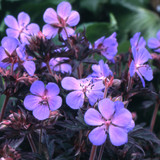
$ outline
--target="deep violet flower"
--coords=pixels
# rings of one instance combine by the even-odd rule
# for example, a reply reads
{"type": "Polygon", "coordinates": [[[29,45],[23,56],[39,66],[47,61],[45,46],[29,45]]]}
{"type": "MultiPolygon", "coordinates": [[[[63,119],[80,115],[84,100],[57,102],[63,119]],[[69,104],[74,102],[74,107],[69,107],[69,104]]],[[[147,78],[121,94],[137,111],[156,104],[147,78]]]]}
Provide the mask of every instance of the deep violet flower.
{"type": "Polygon", "coordinates": [[[47,38],[55,37],[58,34],[56,33],[61,33],[61,34],[64,39],[68,38],[66,37],[72,35],[76,32],[70,27],[76,26],[80,20],[80,16],[78,12],[73,10],[72,12],[71,10],[72,8],[69,2],[64,2],[63,0],[57,7],[57,12],[52,8],[48,8],[45,12],[43,16],[44,21],[47,23],[47,24],[43,26],[42,32],[47,36],[47,38]]]}
{"type": "Polygon", "coordinates": [[[28,14],[24,12],[20,12],[18,15],[17,21],[16,18],[11,15],[6,16],[5,20],[4,18],[5,23],[9,28],[6,30],[7,36],[17,38],[17,39],[20,38],[21,42],[24,43],[28,43],[27,37],[28,39],[30,35],[37,34],[40,30],[39,26],[37,24],[33,23],[29,24],[30,20],[30,18],[28,14]]]}
{"type": "Polygon", "coordinates": [[[144,88],[145,86],[145,82],[143,78],[144,77],[147,81],[151,81],[153,78],[153,72],[151,68],[148,64],[143,64],[145,63],[150,59],[152,58],[150,54],[147,50],[146,48],[141,48],[137,51],[138,50],[134,47],[132,47],[132,52],[134,60],[132,60],[132,61],[129,68],[130,76],[133,77],[135,73],[137,73],[141,80],[144,88]]]}
{"type": "Polygon", "coordinates": [[[94,47],[96,49],[100,49],[101,54],[107,58],[109,60],[113,60],[113,59],[117,52],[118,43],[116,37],[116,33],[114,32],[110,37],[106,38],[104,37],[106,36],[104,36],[100,38],[96,41],[95,40],[94,47]]]}
{"type": "Polygon", "coordinates": [[[152,49],[154,49],[154,51],[160,53],[160,29],[157,33],[157,38],[150,38],[148,41],[148,47],[152,49]]]}
{"type": "Polygon", "coordinates": [[[131,47],[135,47],[138,51],[140,48],[144,48],[146,46],[146,42],[143,37],[140,37],[140,34],[142,33],[138,32],[136,33],[135,33],[133,37],[130,39],[131,47]]]}
{"type": "Polygon", "coordinates": [[[93,74],[92,72],[91,77],[92,77],[97,80],[103,80],[107,77],[111,75],[112,77],[113,74],[108,65],[109,64],[104,63],[104,61],[102,60],[100,60],[98,65],[96,64],[92,65],[93,74]]]}
{"type": "Polygon", "coordinates": [[[60,91],[58,85],[54,83],[50,82],[45,86],[43,82],[37,80],[31,85],[30,92],[33,94],[31,95],[27,95],[24,100],[24,104],[25,108],[33,112],[34,117],[38,119],[39,120],[43,120],[49,118],[50,110],[52,111],[56,110],[61,107],[62,103],[62,98],[59,96],[58,95],[60,91]]]}
{"type": "Polygon", "coordinates": [[[72,70],[72,68],[70,64],[64,63],[63,62],[64,60],[68,60],[70,58],[64,57],[62,58],[60,57],[56,58],[52,58],[49,63],[49,64],[54,71],[58,71],[62,73],[67,73],[71,74],[72,70]]]}
{"type": "Polygon", "coordinates": [[[21,62],[23,66],[26,70],[29,75],[32,76],[33,76],[36,69],[35,64],[31,59],[33,57],[27,57],[27,55],[25,53],[25,46],[24,45],[20,45],[16,50],[18,57],[19,57],[21,62]]]}
{"type": "Polygon", "coordinates": [[[98,100],[103,98],[103,94],[102,89],[104,89],[104,85],[103,85],[102,81],[93,82],[93,79],[89,78],[81,79],[78,80],[72,77],[65,77],[62,81],[61,83],[63,88],[67,90],[75,90],[73,91],[67,95],[66,100],[67,105],[73,109],[78,109],[82,107],[84,102],[85,96],[88,98],[90,104],[93,105],[98,100]]]}
{"type": "Polygon", "coordinates": [[[89,139],[93,145],[102,145],[106,140],[108,133],[111,142],[113,145],[118,146],[122,145],[128,142],[128,132],[134,128],[134,121],[132,120],[132,116],[130,112],[125,108],[124,107],[123,103],[119,101],[114,102],[109,99],[110,98],[106,98],[100,101],[99,100],[98,108],[100,112],[100,114],[96,109],[92,108],[88,109],[85,114],[84,117],[86,124],[93,126],[98,126],[89,133],[89,139]]]}
{"type": "Polygon", "coordinates": [[[13,57],[16,55],[16,51],[15,53],[17,46],[18,48],[19,43],[17,39],[10,37],[4,37],[1,42],[2,47],[1,45],[0,48],[0,67],[5,68],[12,63],[13,63],[14,59],[13,57]]]}

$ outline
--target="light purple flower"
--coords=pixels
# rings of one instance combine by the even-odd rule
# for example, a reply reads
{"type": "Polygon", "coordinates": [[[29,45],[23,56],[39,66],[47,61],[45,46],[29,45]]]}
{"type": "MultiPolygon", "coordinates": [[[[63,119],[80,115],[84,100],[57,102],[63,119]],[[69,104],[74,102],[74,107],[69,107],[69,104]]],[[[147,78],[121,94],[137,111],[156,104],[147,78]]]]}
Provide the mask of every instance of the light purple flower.
{"type": "Polygon", "coordinates": [[[20,59],[20,62],[26,70],[29,75],[32,76],[33,76],[36,69],[35,64],[32,60],[29,60],[33,57],[27,57],[27,55],[25,53],[25,46],[24,45],[20,45],[16,50],[17,54],[20,59]]]}
{"type": "Polygon", "coordinates": [[[12,63],[14,63],[12,62],[16,59],[12,58],[16,55],[16,48],[18,47],[19,43],[17,39],[10,37],[4,37],[1,42],[2,47],[1,45],[0,48],[0,67],[5,68],[12,63]]]}
{"type": "Polygon", "coordinates": [[[72,69],[71,65],[67,64],[68,63],[63,63],[63,61],[70,59],[66,57],[60,58],[62,57],[57,57],[59,58],[52,58],[49,63],[51,67],[54,71],[60,71],[62,73],[67,73],[71,74],[72,70],[72,69]]]}
{"type": "Polygon", "coordinates": [[[93,105],[98,100],[103,98],[103,94],[102,89],[104,89],[104,85],[103,85],[102,81],[93,82],[93,79],[89,78],[81,79],[78,80],[72,77],[66,77],[62,80],[61,84],[64,89],[69,90],[74,90],[67,95],[66,100],[67,105],[73,109],[78,109],[82,107],[84,102],[85,96],[88,98],[90,104],[93,105]]]}
{"type": "Polygon", "coordinates": [[[132,60],[132,61],[129,68],[130,76],[133,77],[135,73],[137,73],[141,80],[144,88],[145,86],[145,82],[143,78],[144,77],[147,81],[151,81],[153,78],[153,72],[151,68],[148,64],[143,64],[145,63],[150,59],[152,58],[150,54],[147,50],[146,48],[141,48],[137,51],[138,50],[134,47],[132,47],[132,52],[134,60],[132,60]]]}
{"type": "Polygon", "coordinates": [[[102,37],[96,41],[95,40],[94,47],[96,49],[100,49],[101,54],[107,58],[109,60],[113,60],[113,59],[117,52],[117,49],[118,45],[116,37],[116,33],[114,32],[110,37],[106,38],[105,37],[105,36],[102,37]]]}
{"type": "Polygon", "coordinates": [[[16,18],[11,15],[6,16],[5,20],[4,18],[5,24],[9,27],[6,31],[6,32],[9,37],[20,38],[21,42],[24,43],[28,43],[27,37],[28,39],[30,35],[37,34],[40,30],[39,26],[37,24],[33,23],[29,24],[30,20],[30,18],[28,14],[24,12],[20,12],[18,15],[17,21],[16,18]]]}
{"type": "Polygon", "coordinates": [[[148,41],[148,47],[152,49],[154,49],[154,51],[160,53],[160,29],[157,33],[157,38],[150,38],[148,41]]]}
{"type": "Polygon", "coordinates": [[[91,77],[92,77],[97,80],[105,80],[105,78],[111,75],[112,77],[113,74],[111,70],[109,68],[108,64],[104,63],[104,61],[102,60],[100,60],[98,65],[94,64],[95,65],[92,65],[93,74],[92,72],[91,77]]]}
{"type": "Polygon", "coordinates": [[[132,116],[130,112],[125,108],[124,107],[123,103],[119,101],[114,102],[109,99],[110,98],[106,98],[100,101],[99,100],[98,108],[100,112],[100,114],[96,109],[92,108],[88,109],[85,114],[84,117],[86,124],[93,126],[98,126],[89,133],[89,140],[90,140],[92,144],[97,146],[101,145],[105,142],[107,138],[107,134],[109,134],[109,137],[112,144],[116,146],[120,146],[128,142],[128,132],[134,128],[134,121],[132,120],[132,116]]]}
{"type": "Polygon", "coordinates": [[[62,98],[59,96],[58,95],[60,91],[58,85],[54,83],[50,82],[45,86],[43,82],[37,80],[31,85],[30,92],[33,94],[31,95],[27,95],[24,100],[24,105],[27,110],[33,111],[33,116],[39,120],[43,120],[49,118],[50,110],[52,111],[56,110],[61,107],[62,103],[62,98]]]}
{"type": "Polygon", "coordinates": [[[70,27],[76,26],[80,20],[80,16],[78,12],[73,10],[72,12],[71,10],[72,8],[69,2],[64,2],[63,0],[57,7],[57,12],[52,8],[48,8],[45,12],[43,16],[44,21],[48,24],[44,25],[42,30],[43,34],[47,36],[47,38],[51,38],[56,36],[58,33],[62,33],[61,34],[64,39],[66,39],[68,35],[69,36],[73,35],[76,32],[70,27]]]}

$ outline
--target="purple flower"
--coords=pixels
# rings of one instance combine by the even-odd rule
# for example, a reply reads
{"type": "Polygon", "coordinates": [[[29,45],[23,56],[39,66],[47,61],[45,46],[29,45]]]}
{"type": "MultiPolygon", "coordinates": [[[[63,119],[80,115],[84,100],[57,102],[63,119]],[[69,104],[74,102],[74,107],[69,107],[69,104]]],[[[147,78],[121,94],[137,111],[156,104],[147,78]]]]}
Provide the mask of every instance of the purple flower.
{"type": "Polygon", "coordinates": [[[119,101],[113,102],[108,98],[106,98],[100,101],[99,100],[98,108],[100,112],[100,114],[96,109],[92,108],[88,109],[85,114],[84,117],[85,122],[89,125],[94,126],[98,126],[89,133],[89,139],[93,145],[101,145],[106,141],[107,135],[108,133],[111,142],[113,145],[118,146],[122,145],[128,142],[128,132],[134,128],[134,121],[132,120],[132,116],[130,112],[125,108],[124,107],[123,103],[119,101]]]}
{"type": "Polygon", "coordinates": [[[61,33],[61,34],[64,39],[68,38],[66,37],[72,35],[76,32],[70,27],[76,26],[80,20],[80,16],[78,12],[73,10],[72,12],[71,9],[72,8],[69,2],[64,2],[63,0],[57,7],[57,14],[56,11],[52,8],[48,8],[45,12],[43,16],[44,21],[48,24],[44,25],[42,30],[43,34],[47,36],[47,38],[55,37],[58,34],[56,33],[61,33]]]}
{"type": "Polygon", "coordinates": [[[29,75],[32,76],[33,76],[36,69],[35,64],[34,62],[29,59],[29,58],[33,58],[31,57],[27,57],[27,55],[25,53],[25,46],[24,45],[20,45],[16,50],[17,54],[20,59],[20,62],[26,70],[29,75]]]}
{"type": "Polygon", "coordinates": [[[85,96],[89,99],[89,102],[92,106],[98,100],[103,98],[103,94],[102,89],[104,89],[104,85],[103,85],[102,81],[98,81],[93,83],[93,79],[89,78],[81,79],[78,80],[72,77],[65,77],[62,81],[61,83],[63,88],[67,90],[75,90],[73,91],[67,95],[66,100],[67,105],[73,109],[78,109],[82,107],[84,102],[85,96]]]}
{"type": "Polygon", "coordinates": [[[146,44],[146,42],[143,37],[140,37],[140,34],[142,33],[138,32],[135,34],[134,35],[130,40],[131,46],[136,48],[138,51],[140,48],[144,48],[146,44]]]}
{"type": "Polygon", "coordinates": [[[1,53],[0,56],[0,67],[5,68],[16,60],[14,58],[16,54],[16,51],[15,53],[17,46],[18,48],[19,43],[17,39],[10,37],[4,37],[1,42],[0,53],[1,53]]]}
{"type": "Polygon", "coordinates": [[[105,36],[102,37],[96,41],[95,40],[94,47],[96,49],[100,49],[101,54],[107,58],[109,60],[113,60],[113,59],[117,52],[117,49],[118,45],[116,37],[116,33],[114,32],[110,37],[106,38],[105,37],[105,36]]]}
{"type": "Polygon", "coordinates": [[[40,29],[38,25],[34,23],[29,24],[30,20],[30,18],[28,14],[24,12],[20,12],[18,15],[18,20],[14,19],[16,18],[10,15],[6,16],[5,20],[4,18],[5,24],[9,27],[6,31],[7,35],[11,37],[18,38],[20,38],[21,42],[24,43],[28,43],[27,37],[28,39],[29,37],[29,36],[33,34],[37,34],[38,33],[40,29]]]}
{"type": "Polygon", "coordinates": [[[148,47],[152,49],[154,49],[154,51],[160,53],[160,29],[157,33],[157,38],[150,38],[148,41],[148,47]]]}
{"type": "Polygon", "coordinates": [[[95,79],[101,80],[105,80],[105,78],[111,75],[112,77],[113,74],[111,70],[110,70],[108,65],[106,63],[105,64],[103,60],[100,60],[99,63],[99,65],[93,64],[95,65],[92,65],[93,74],[92,72],[91,77],[93,77],[95,79]]]}
{"type": "Polygon", "coordinates": [[[39,120],[43,120],[49,118],[50,110],[52,111],[56,110],[61,107],[62,103],[62,99],[60,96],[56,96],[58,95],[60,91],[58,86],[57,85],[57,84],[51,82],[46,85],[46,88],[43,82],[37,80],[31,85],[30,92],[33,94],[31,95],[27,95],[24,100],[24,104],[25,108],[33,112],[34,117],[38,119],[39,120]]]}
{"type": "Polygon", "coordinates": [[[134,60],[132,60],[132,61],[129,68],[130,76],[133,77],[135,73],[137,73],[141,80],[144,88],[145,86],[145,82],[143,78],[144,77],[147,81],[151,81],[153,78],[153,72],[151,68],[148,64],[143,64],[145,63],[150,59],[152,58],[150,54],[147,50],[146,48],[141,48],[138,50],[134,47],[132,47],[132,52],[134,60]]]}
{"type": "Polygon", "coordinates": [[[62,73],[67,73],[71,74],[72,70],[72,69],[71,65],[67,64],[68,63],[63,63],[64,60],[68,60],[70,59],[66,57],[60,58],[61,57],[57,58],[52,58],[49,63],[51,67],[52,67],[54,71],[60,71],[62,73]]]}

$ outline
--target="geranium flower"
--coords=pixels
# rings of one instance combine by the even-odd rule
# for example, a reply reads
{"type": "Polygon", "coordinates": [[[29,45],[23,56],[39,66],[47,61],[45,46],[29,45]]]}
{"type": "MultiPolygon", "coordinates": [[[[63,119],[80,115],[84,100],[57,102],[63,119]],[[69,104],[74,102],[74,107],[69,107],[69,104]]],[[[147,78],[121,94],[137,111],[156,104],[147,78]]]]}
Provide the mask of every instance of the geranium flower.
{"type": "Polygon", "coordinates": [[[29,24],[30,20],[30,18],[28,14],[24,12],[20,12],[18,15],[17,21],[16,18],[11,15],[6,16],[6,18],[4,20],[5,23],[9,28],[6,30],[7,36],[16,38],[20,38],[21,42],[24,43],[28,43],[27,37],[28,39],[29,37],[29,36],[33,34],[37,34],[40,30],[39,26],[37,24],[33,23],[29,24]]]}
{"type": "Polygon", "coordinates": [[[157,38],[150,38],[148,41],[148,47],[152,49],[154,49],[154,51],[160,53],[160,29],[157,33],[157,38]]]}
{"type": "Polygon", "coordinates": [[[132,47],[132,52],[134,60],[132,60],[132,61],[129,68],[130,76],[133,77],[135,73],[137,73],[141,80],[144,88],[145,86],[145,82],[143,78],[144,77],[147,81],[151,81],[153,78],[153,72],[151,68],[148,64],[143,64],[145,63],[150,59],[152,58],[150,54],[147,50],[146,48],[141,48],[137,51],[138,50],[134,47],[132,47]]]}
{"type": "Polygon", "coordinates": [[[134,35],[130,40],[131,46],[136,48],[138,51],[140,48],[144,48],[146,46],[146,42],[143,37],[140,37],[140,34],[142,33],[138,32],[135,34],[134,35]]]}
{"type": "Polygon", "coordinates": [[[116,37],[116,33],[114,32],[110,37],[106,38],[105,37],[105,36],[102,37],[96,41],[95,40],[94,47],[96,49],[100,49],[101,54],[107,58],[109,60],[113,60],[113,59],[117,52],[117,49],[118,45],[116,37]]]}
{"type": "Polygon", "coordinates": [[[118,146],[122,145],[128,142],[128,132],[133,129],[134,125],[134,121],[132,120],[132,116],[130,112],[125,108],[124,107],[123,103],[119,101],[113,102],[108,98],[106,98],[100,101],[99,100],[98,108],[100,112],[100,114],[96,109],[92,108],[88,109],[85,114],[84,117],[86,124],[93,126],[98,126],[89,133],[89,139],[93,145],[97,145],[95,146],[101,145],[106,141],[107,135],[108,133],[111,142],[113,145],[118,146]]]}
{"type": "Polygon", "coordinates": [[[92,106],[98,100],[103,98],[103,94],[102,89],[104,89],[104,85],[103,85],[102,81],[93,82],[93,79],[89,78],[81,79],[78,80],[72,77],[65,77],[62,81],[61,83],[63,88],[67,90],[75,90],[73,91],[67,95],[66,100],[67,105],[73,109],[77,109],[81,108],[84,102],[85,96],[89,99],[89,102],[92,106]]]}
{"type": "Polygon", "coordinates": [[[80,16],[78,12],[73,10],[72,12],[71,9],[72,8],[69,2],[61,2],[57,7],[57,14],[56,11],[52,8],[48,8],[45,12],[43,16],[44,21],[47,23],[47,24],[43,26],[42,32],[47,36],[47,38],[55,37],[58,34],[56,33],[61,33],[61,34],[64,39],[68,38],[66,37],[72,35],[76,32],[70,27],[76,26],[80,20],[80,16]]]}
{"type": "Polygon", "coordinates": [[[51,82],[46,85],[46,87],[45,87],[43,82],[37,80],[31,85],[30,92],[33,94],[31,95],[27,95],[24,100],[24,105],[27,110],[33,111],[33,116],[39,120],[43,120],[49,118],[50,110],[52,111],[56,110],[61,107],[62,103],[62,99],[60,96],[56,96],[58,95],[60,91],[58,86],[57,85],[57,84],[51,82]]]}

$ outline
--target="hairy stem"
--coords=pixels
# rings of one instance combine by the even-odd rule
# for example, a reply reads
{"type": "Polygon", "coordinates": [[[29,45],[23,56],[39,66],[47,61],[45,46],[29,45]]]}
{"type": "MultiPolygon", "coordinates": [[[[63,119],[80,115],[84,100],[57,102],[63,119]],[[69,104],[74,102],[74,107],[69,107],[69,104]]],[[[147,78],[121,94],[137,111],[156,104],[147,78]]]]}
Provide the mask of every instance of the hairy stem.
{"type": "Polygon", "coordinates": [[[10,94],[6,95],[3,105],[1,110],[0,117],[0,122],[1,122],[4,116],[4,115],[8,101],[10,96],[8,95],[10,94]]]}
{"type": "Polygon", "coordinates": [[[95,160],[96,152],[97,150],[97,146],[93,145],[92,146],[92,147],[89,160],[95,160]]]}
{"type": "Polygon", "coordinates": [[[31,134],[29,133],[27,136],[28,140],[32,150],[32,152],[37,153],[37,150],[32,138],[31,134]]]}
{"type": "Polygon", "coordinates": [[[101,160],[102,158],[103,153],[104,149],[105,143],[102,145],[101,145],[99,153],[98,160],[101,160]]]}
{"type": "Polygon", "coordinates": [[[153,130],[155,123],[156,119],[159,106],[160,102],[159,98],[157,98],[157,101],[155,105],[154,112],[153,113],[151,122],[150,127],[150,131],[154,131],[153,130]]]}

